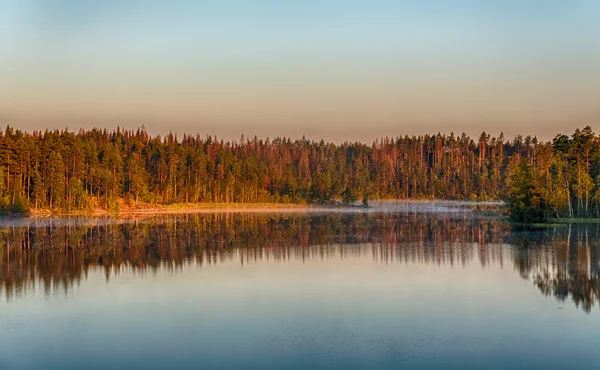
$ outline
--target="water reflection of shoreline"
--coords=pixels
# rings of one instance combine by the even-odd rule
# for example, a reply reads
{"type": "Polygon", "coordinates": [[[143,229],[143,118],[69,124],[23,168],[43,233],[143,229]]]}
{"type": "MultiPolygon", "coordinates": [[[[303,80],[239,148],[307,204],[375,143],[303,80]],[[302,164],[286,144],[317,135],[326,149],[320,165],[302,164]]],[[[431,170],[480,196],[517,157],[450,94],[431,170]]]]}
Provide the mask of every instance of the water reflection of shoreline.
{"type": "Polygon", "coordinates": [[[565,302],[570,298],[573,303],[589,313],[595,302],[600,302],[600,286],[598,279],[600,272],[600,225],[592,225],[578,224],[550,230],[536,234],[531,237],[521,237],[513,234],[508,238],[515,246],[515,265],[523,278],[532,279],[534,284],[543,295],[555,297],[558,301],[565,302]]]}
{"type": "Polygon", "coordinates": [[[7,300],[26,295],[30,291],[41,288],[46,294],[62,292],[67,294],[72,286],[83,282],[92,271],[102,269],[107,280],[124,270],[143,274],[166,270],[177,270],[188,264],[207,265],[231,261],[247,264],[263,260],[277,261],[342,258],[370,254],[379,263],[465,265],[475,262],[483,266],[512,264],[521,276],[532,281],[542,293],[562,301],[570,297],[575,304],[588,312],[600,296],[598,277],[600,254],[599,230],[594,227],[584,226],[556,229],[540,232],[511,232],[510,227],[496,219],[479,217],[420,213],[360,214],[207,214],[160,216],[150,220],[115,223],[104,220],[91,221],[74,218],[34,225],[26,223],[0,229],[0,289],[7,300]]]}

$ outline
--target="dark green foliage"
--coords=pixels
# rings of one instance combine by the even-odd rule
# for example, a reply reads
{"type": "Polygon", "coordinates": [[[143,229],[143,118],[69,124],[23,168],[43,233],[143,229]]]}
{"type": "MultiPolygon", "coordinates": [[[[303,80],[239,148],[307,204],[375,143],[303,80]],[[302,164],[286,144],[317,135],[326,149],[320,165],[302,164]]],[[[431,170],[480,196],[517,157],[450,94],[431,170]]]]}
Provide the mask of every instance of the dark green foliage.
{"type": "Polygon", "coordinates": [[[27,206],[25,201],[20,195],[16,195],[15,199],[12,203],[10,207],[10,211],[13,213],[23,213],[27,211],[27,206]]]}
{"type": "Polygon", "coordinates": [[[527,158],[521,158],[516,168],[510,176],[509,182],[511,186],[509,188],[507,200],[511,219],[516,222],[528,224],[547,221],[544,211],[547,207],[544,200],[540,195],[535,183],[534,172],[533,168],[527,158]]]}
{"type": "Polygon", "coordinates": [[[357,201],[357,197],[352,191],[349,187],[346,187],[342,194],[342,201],[346,204],[352,204],[357,201]]]}
{"type": "Polygon", "coordinates": [[[512,156],[507,167],[507,198],[512,218],[523,223],[541,222],[551,219],[567,218],[571,219],[600,218],[600,140],[589,126],[581,130],[577,129],[571,137],[559,135],[550,143],[535,143],[520,156],[512,156]]]}

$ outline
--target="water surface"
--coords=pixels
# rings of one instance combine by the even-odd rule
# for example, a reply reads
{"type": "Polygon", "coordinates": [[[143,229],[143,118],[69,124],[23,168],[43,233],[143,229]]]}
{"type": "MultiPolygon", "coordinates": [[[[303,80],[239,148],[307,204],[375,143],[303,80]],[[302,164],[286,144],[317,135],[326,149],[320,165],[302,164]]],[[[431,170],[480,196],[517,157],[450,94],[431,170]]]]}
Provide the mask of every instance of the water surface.
{"type": "Polygon", "coordinates": [[[444,207],[439,209],[408,208],[387,212],[368,212],[162,215],[141,220],[88,218],[4,219],[0,227],[0,369],[163,369],[170,368],[235,369],[239,368],[290,369],[434,368],[499,369],[509,368],[588,369],[600,367],[600,353],[596,349],[600,336],[599,308],[600,232],[594,224],[534,231],[513,230],[498,218],[477,211],[444,207]]]}

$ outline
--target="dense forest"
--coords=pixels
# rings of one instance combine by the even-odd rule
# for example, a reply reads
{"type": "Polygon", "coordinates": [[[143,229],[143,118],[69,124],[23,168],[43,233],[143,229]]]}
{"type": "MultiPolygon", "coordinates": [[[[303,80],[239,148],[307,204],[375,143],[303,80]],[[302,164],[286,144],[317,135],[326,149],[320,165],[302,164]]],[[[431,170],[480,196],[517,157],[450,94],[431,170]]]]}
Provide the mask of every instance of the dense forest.
{"type": "Polygon", "coordinates": [[[511,140],[482,133],[479,138],[442,134],[380,139],[370,145],[355,143],[338,144],[322,141],[283,138],[263,139],[242,137],[238,140],[224,141],[217,138],[185,135],[150,136],[143,127],[137,130],[82,130],[76,133],[66,130],[24,132],[8,127],[0,133],[0,207],[6,210],[46,209],[63,211],[86,210],[97,208],[116,210],[125,203],[144,202],[156,204],[191,203],[326,203],[337,200],[349,203],[362,199],[419,199],[508,200],[513,218],[523,221],[554,217],[588,217],[600,213],[600,140],[589,127],[575,132],[571,137],[559,135],[552,142],[542,143],[535,138],[518,136],[511,140]]]}
{"type": "Polygon", "coordinates": [[[546,221],[551,219],[570,218],[600,218],[600,139],[589,126],[581,130],[577,129],[570,137],[566,135],[557,135],[550,143],[536,143],[528,156],[516,156],[508,162],[506,184],[506,198],[511,216],[514,220],[526,223],[546,221]]]}
{"type": "Polygon", "coordinates": [[[508,158],[516,152],[526,155],[534,149],[536,139],[518,137],[512,143],[484,134],[476,141],[466,136],[438,135],[384,139],[369,145],[354,143],[338,144],[308,140],[241,138],[235,141],[223,141],[214,137],[184,136],[180,138],[173,134],[152,137],[143,128],[136,131],[121,130],[53,131],[27,133],[7,127],[0,135],[0,195],[4,209],[42,208],[60,210],[78,210],[96,207],[110,209],[118,206],[117,199],[164,204],[183,202],[240,202],[325,203],[332,200],[352,201],[363,198],[414,199],[499,199],[504,193],[504,171],[508,158]]]}

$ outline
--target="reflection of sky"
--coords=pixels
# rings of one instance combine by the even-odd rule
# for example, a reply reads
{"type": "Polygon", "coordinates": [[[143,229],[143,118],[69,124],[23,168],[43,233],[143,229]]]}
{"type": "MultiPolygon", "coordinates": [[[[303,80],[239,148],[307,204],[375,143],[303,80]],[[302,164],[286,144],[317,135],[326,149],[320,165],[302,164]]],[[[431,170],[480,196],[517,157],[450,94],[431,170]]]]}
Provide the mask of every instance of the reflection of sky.
{"type": "Polygon", "coordinates": [[[144,123],[154,132],[177,131],[206,131],[237,140],[241,132],[263,136],[306,134],[335,140],[352,139],[370,140],[374,136],[410,133],[464,131],[475,134],[484,129],[496,134],[503,129],[509,136],[529,126],[530,133],[542,135],[596,121],[600,81],[600,6],[594,0],[414,1],[370,1],[350,0],[311,1],[237,0],[215,1],[145,1],[5,0],[0,5],[0,118],[23,128],[137,125],[144,123]]]}
{"type": "Polygon", "coordinates": [[[170,361],[187,368],[232,368],[236,367],[291,368],[332,368],[397,367],[403,364],[412,368],[446,368],[463,364],[468,368],[487,368],[526,367],[565,368],[575,364],[597,364],[600,359],[596,347],[600,315],[585,315],[571,304],[563,304],[542,296],[530,282],[522,279],[509,263],[502,268],[497,260],[483,268],[476,260],[464,265],[401,263],[386,264],[375,260],[367,248],[365,254],[321,260],[257,261],[242,267],[237,260],[204,267],[188,266],[177,272],[162,269],[156,274],[138,275],[122,272],[106,283],[102,270],[95,270],[82,284],[67,295],[44,296],[42,291],[0,305],[0,368],[81,368],[83,360],[88,368],[168,367],[170,361]]]}

